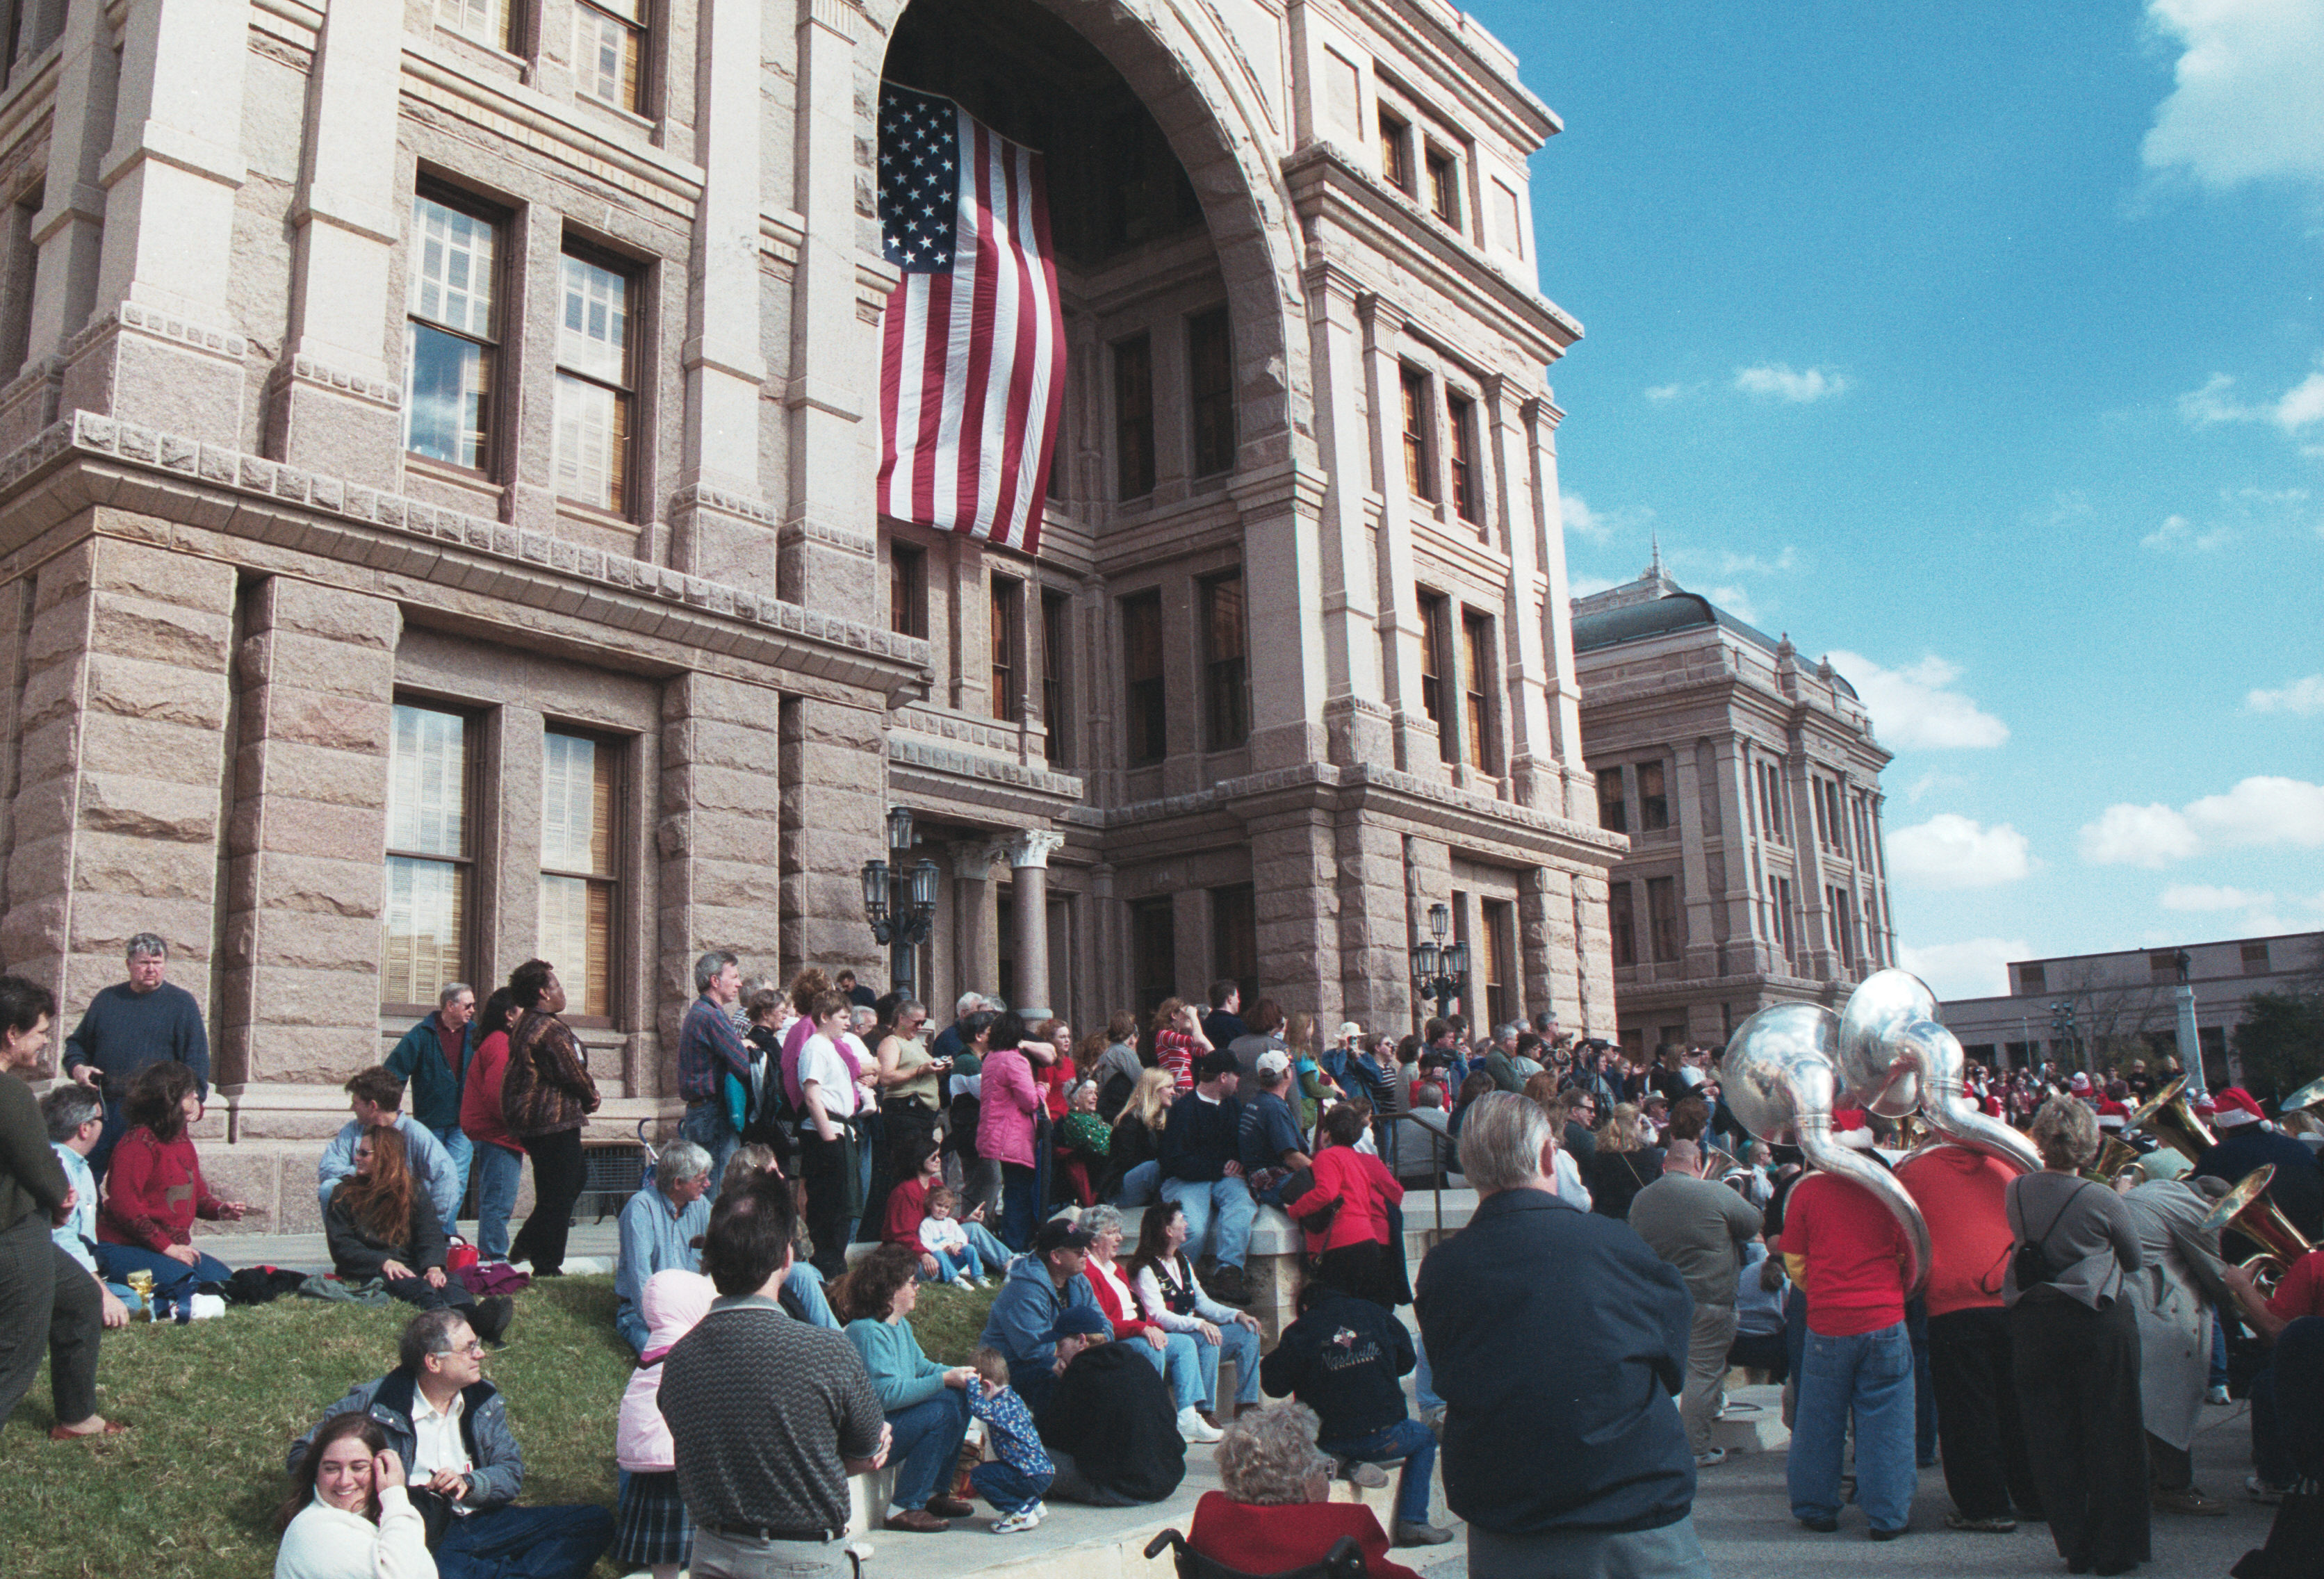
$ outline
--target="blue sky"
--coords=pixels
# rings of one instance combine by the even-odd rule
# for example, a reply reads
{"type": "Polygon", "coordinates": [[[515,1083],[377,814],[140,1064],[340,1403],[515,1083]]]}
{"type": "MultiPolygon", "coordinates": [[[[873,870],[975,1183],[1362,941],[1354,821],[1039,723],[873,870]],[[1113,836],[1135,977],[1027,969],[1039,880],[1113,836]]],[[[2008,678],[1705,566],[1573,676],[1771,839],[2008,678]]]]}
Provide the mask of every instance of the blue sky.
{"type": "Polygon", "coordinates": [[[1673,575],[1813,654],[1831,653],[1866,697],[1894,762],[1884,777],[1895,909],[1906,958],[1949,997],[2003,990],[2006,959],[2324,927],[2324,0],[2180,0],[2063,5],[1572,4],[1566,0],[1471,0],[1566,126],[1532,163],[1542,286],[1589,331],[1550,376],[1567,419],[1559,435],[1569,559],[1577,591],[1636,576],[1656,533],[1673,575]]]}

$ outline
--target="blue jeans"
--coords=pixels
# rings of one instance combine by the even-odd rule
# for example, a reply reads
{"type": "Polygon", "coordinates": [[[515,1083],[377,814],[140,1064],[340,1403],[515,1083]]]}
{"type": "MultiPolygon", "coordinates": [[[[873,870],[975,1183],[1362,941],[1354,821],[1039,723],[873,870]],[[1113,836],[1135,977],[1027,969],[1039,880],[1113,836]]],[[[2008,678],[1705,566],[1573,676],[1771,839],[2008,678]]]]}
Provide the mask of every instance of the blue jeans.
{"type": "Polygon", "coordinates": [[[1041,1501],[1054,1477],[1048,1474],[1031,1475],[1005,1462],[996,1460],[979,1464],[970,1471],[970,1479],[976,1491],[1003,1514],[1016,1513],[1041,1501]]]}
{"type": "Polygon", "coordinates": [[[1443,1399],[1434,1391],[1433,1385],[1433,1371],[1422,1334],[1416,1331],[1413,1335],[1416,1356],[1415,1384],[1415,1404],[1424,1414],[1443,1410],[1447,1407],[1443,1399]]]}
{"type": "Polygon", "coordinates": [[[1176,1333],[1166,1334],[1168,1342],[1164,1349],[1157,1352],[1143,1335],[1125,1340],[1148,1360],[1170,1386],[1174,1408],[1200,1408],[1205,1397],[1200,1360],[1195,1350],[1203,1345],[1190,1334],[1176,1333]]]}
{"type": "Polygon", "coordinates": [[[1258,1207],[1246,1183],[1238,1176],[1210,1182],[1192,1182],[1171,1178],[1162,1179],[1159,1187],[1161,1200],[1179,1205],[1186,1216],[1188,1235],[1185,1249],[1191,1259],[1208,1252],[1219,1266],[1242,1267],[1258,1207]]]}
{"type": "Polygon", "coordinates": [[[1904,1322],[1874,1332],[1838,1338],[1809,1331],[1799,1380],[1795,1417],[1787,1461],[1787,1487],[1793,1515],[1804,1520],[1836,1518],[1841,1506],[1840,1486],[1849,1416],[1853,1415],[1856,1430],[1857,1498],[1876,1529],[1902,1529],[1909,1522],[1916,1477],[1914,1449],[1915,1397],[1912,1345],[1904,1322]]]}
{"type": "Polygon", "coordinates": [[[709,1198],[715,1201],[726,1163],[740,1145],[740,1138],[731,1122],[724,1102],[715,1098],[689,1103],[679,1125],[679,1136],[700,1146],[711,1156],[709,1198]]]}
{"type": "Polygon", "coordinates": [[[508,1506],[448,1519],[435,1556],[440,1579],[586,1579],[599,1556],[612,1542],[615,1528],[612,1513],[599,1505],[575,1505],[558,1507],[508,1506]]]}
{"type": "Polygon", "coordinates": [[[1231,1356],[1235,1362],[1238,1385],[1235,1402],[1240,1406],[1258,1402],[1260,1358],[1259,1334],[1237,1322],[1220,1324],[1221,1342],[1214,1345],[1194,1334],[1193,1338],[1202,1379],[1204,1408],[1215,1408],[1218,1397],[1218,1374],[1222,1356],[1231,1356]]]}
{"type": "Polygon", "coordinates": [[[233,1274],[224,1263],[205,1253],[198,1253],[196,1264],[189,1267],[178,1260],[144,1248],[99,1242],[94,1249],[99,1270],[108,1282],[125,1284],[128,1273],[140,1270],[152,1272],[156,1297],[180,1298],[194,1292],[197,1284],[226,1281],[233,1274]]]}
{"type": "MultiPolygon", "coordinates": [[[[441,1129],[425,1125],[445,1150],[453,1165],[456,1179],[456,1202],[464,1202],[466,1195],[475,1145],[456,1124],[441,1129]]],[[[456,1232],[456,1224],[442,1224],[447,1234],[456,1232]]]]}
{"type": "Polygon", "coordinates": [[[1404,1461],[1398,1488],[1396,1518],[1400,1523],[1426,1524],[1429,1513],[1431,1476],[1439,1447],[1434,1433],[1416,1420],[1407,1418],[1394,1423],[1368,1436],[1319,1443],[1322,1451],[1340,1459],[1382,1464],[1400,1458],[1404,1461]]]}
{"type": "Polygon", "coordinates": [[[919,1509],[932,1497],[947,1491],[970,1417],[965,1391],[946,1386],[935,1397],[886,1417],[892,1432],[890,1461],[899,1464],[890,1505],[899,1509],[919,1509]]]}
{"type": "Polygon", "coordinates": [[[933,1252],[938,1260],[940,1279],[948,1281],[965,1276],[1001,1275],[1010,1259],[1007,1248],[981,1224],[967,1224],[965,1248],[954,1251],[937,1251],[933,1252]]]}
{"type": "Polygon", "coordinates": [[[821,1271],[805,1260],[798,1260],[785,1279],[783,1287],[796,1298],[806,1312],[808,1324],[836,1331],[843,1329],[829,1304],[825,1288],[825,1280],[821,1271]]]}
{"type": "Polygon", "coordinates": [[[1148,1161],[1131,1168],[1124,1176],[1113,1204],[1123,1206],[1142,1206],[1154,1204],[1158,1197],[1160,1166],[1158,1161],[1148,1161]]]}
{"type": "Polygon", "coordinates": [[[1001,1237],[1011,1248],[1028,1250],[1040,1222],[1039,1179],[1037,1168],[1004,1161],[1001,1165],[1002,1179],[1003,1205],[1001,1237]]]}
{"type": "Polygon", "coordinates": [[[477,1248],[481,1256],[488,1260],[504,1260],[511,1243],[508,1221],[515,1205],[522,1176],[524,1153],[486,1142],[476,1145],[470,1166],[475,1180],[478,1223],[477,1248]]]}
{"type": "Polygon", "coordinates": [[[650,1337],[650,1329],[638,1307],[632,1304],[623,1303],[616,1307],[616,1333],[627,1343],[633,1353],[641,1355],[650,1337]]]}

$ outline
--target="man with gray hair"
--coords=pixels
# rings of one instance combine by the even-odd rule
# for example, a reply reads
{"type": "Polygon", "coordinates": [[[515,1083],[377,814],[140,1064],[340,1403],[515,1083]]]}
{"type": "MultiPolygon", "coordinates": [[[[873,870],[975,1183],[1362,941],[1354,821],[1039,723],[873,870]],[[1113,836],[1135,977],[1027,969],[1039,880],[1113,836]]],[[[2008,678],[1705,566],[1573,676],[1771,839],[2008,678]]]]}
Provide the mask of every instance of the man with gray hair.
{"type": "Polygon", "coordinates": [[[1692,1304],[1683,1280],[1623,1223],[1580,1210],[1555,1193],[1556,1138],[1540,1104],[1498,1090],[1475,1099],[1466,1112],[1458,1149],[1461,1168],[1480,1197],[1467,1229],[1429,1251],[1416,1282],[1416,1303],[1434,1388],[1446,1400],[1441,1464],[1448,1506],[1470,1525],[1470,1579],[1507,1579],[1549,1573],[1632,1573],[1706,1579],[1711,1571],[1691,1520],[1696,1474],[1679,1413],[1669,1401],[1683,1384],[1692,1304]],[[1517,1384],[1538,1373],[1545,1355],[1554,1356],[1559,1373],[1592,1379],[1585,1387],[1555,1389],[1517,1384]]]}
{"type": "Polygon", "coordinates": [[[1628,1223],[1657,1255],[1682,1273],[1694,1303],[1687,1374],[1681,1411],[1698,1469],[1725,1461],[1726,1452],[1710,1442],[1729,1354],[1737,1329],[1736,1300],[1740,1267],[1739,1247],[1761,1231],[1761,1214],[1735,1190],[1702,1177],[1702,1155],[1695,1140],[1674,1139],[1665,1155],[1662,1176],[1632,1198],[1628,1223]]]}
{"type": "Polygon", "coordinates": [[[618,1218],[619,1258],[616,1272],[616,1328],[635,1352],[642,1353],[650,1334],[641,1307],[645,1282],[656,1272],[669,1270],[700,1271],[698,1240],[706,1233],[710,1214],[711,1155],[700,1145],[682,1138],[667,1144],[656,1160],[653,1178],[624,1203],[618,1218]]]}
{"type": "Polygon", "coordinates": [[[724,1101],[720,1077],[730,1075],[749,1090],[752,1079],[751,1052],[729,1011],[741,994],[742,978],[737,955],[725,949],[704,952],[694,964],[693,979],[698,996],[681,1022],[676,1059],[679,1096],[687,1103],[679,1132],[708,1154],[711,1192],[741,1139],[724,1101]]]}
{"type": "Polygon", "coordinates": [[[100,991],[92,998],[65,1047],[62,1067],[74,1080],[100,1093],[105,1105],[105,1128],[88,1159],[93,1174],[102,1180],[115,1146],[126,1129],[124,1105],[131,1079],[146,1066],[171,1059],[186,1065],[193,1072],[198,1099],[206,1102],[208,1093],[209,1051],[200,1008],[190,993],[165,980],[169,945],[156,934],[141,931],[125,945],[127,979],[100,991]]]}
{"type": "MultiPolygon", "coordinates": [[[[412,1116],[433,1134],[451,1161],[461,1199],[466,1196],[474,1145],[459,1126],[466,1072],[478,1039],[475,1021],[476,996],[471,985],[451,982],[439,990],[438,1007],[408,1030],[391,1054],[384,1067],[407,1084],[412,1116]]],[[[454,1224],[443,1224],[448,1233],[454,1224]]]]}

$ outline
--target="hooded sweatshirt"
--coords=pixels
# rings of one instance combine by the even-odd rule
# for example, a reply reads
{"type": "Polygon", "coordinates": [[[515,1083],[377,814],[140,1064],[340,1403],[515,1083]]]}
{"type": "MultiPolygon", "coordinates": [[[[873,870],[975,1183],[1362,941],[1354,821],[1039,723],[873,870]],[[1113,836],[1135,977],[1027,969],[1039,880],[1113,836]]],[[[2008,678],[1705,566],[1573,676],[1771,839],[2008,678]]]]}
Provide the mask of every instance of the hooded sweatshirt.
{"type": "Polygon", "coordinates": [[[623,1393],[617,1422],[617,1464],[630,1472],[674,1473],[674,1442],[658,1405],[663,1360],[669,1350],[706,1315],[717,1292],[710,1279],[699,1273],[673,1269],[656,1272],[646,1281],[639,1305],[649,1329],[648,1343],[623,1393]]]}

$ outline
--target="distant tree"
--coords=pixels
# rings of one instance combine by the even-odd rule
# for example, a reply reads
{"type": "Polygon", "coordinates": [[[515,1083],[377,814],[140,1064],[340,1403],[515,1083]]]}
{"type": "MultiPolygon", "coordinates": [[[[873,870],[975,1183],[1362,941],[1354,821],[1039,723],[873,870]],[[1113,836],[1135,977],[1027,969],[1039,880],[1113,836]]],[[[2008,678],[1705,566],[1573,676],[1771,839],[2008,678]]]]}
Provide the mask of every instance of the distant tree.
{"type": "Polygon", "coordinates": [[[2255,993],[2246,1000],[2246,1018],[2236,1030],[2234,1039],[2246,1081],[2256,1097],[2284,1094],[2324,1074],[2324,992],[2255,993]]]}

